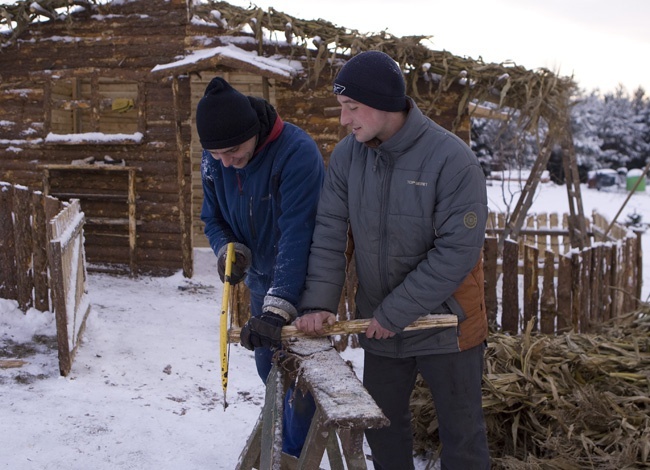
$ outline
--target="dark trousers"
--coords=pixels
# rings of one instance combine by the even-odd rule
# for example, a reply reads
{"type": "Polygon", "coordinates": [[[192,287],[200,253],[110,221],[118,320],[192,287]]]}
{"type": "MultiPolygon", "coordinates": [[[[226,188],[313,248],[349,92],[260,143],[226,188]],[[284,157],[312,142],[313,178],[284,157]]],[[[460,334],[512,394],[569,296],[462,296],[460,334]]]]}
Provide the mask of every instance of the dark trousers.
{"type": "MultiPolygon", "coordinates": [[[[308,393],[305,395],[291,386],[285,395],[283,415],[283,452],[298,457],[302,451],[316,408],[312,395],[308,393]]],[[[265,384],[272,367],[272,361],[274,353],[270,348],[255,348],[255,357],[257,372],[265,384]]],[[[256,296],[251,293],[251,315],[261,315],[261,308],[264,296],[256,296]]]]}
{"type": "Polygon", "coordinates": [[[439,424],[439,433],[442,445],[441,470],[482,470],[490,468],[489,454],[482,405],[481,389],[485,346],[482,344],[474,348],[457,353],[397,358],[384,357],[365,352],[363,382],[365,386],[391,423],[388,427],[366,430],[366,437],[372,453],[375,470],[413,470],[413,434],[411,424],[410,397],[415,385],[417,373],[421,374],[431,390],[439,424]]]}

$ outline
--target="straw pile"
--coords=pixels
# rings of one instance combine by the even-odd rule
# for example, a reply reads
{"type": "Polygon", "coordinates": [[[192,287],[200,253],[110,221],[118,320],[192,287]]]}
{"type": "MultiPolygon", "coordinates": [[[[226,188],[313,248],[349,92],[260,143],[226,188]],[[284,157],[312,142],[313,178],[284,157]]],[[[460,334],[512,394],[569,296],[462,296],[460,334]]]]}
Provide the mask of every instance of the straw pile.
{"type": "MultiPolygon", "coordinates": [[[[484,383],[483,396],[489,444],[495,469],[607,469],[650,468],[650,310],[629,314],[615,325],[604,326],[598,334],[565,334],[561,336],[545,336],[531,333],[530,327],[523,336],[491,335],[486,353],[486,379],[484,383]]],[[[416,450],[421,453],[438,452],[437,423],[428,388],[419,379],[412,401],[416,450]]]]}

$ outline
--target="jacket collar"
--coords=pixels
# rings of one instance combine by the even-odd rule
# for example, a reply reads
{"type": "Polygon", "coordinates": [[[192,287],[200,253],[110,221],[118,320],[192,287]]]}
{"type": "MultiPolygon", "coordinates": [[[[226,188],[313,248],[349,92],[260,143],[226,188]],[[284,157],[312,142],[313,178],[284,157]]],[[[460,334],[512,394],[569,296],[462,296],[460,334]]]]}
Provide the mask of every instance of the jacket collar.
{"type": "Polygon", "coordinates": [[[391,138],[383,142],[376,139],[364,143],[369,147],[377,151],[398,157],[409,150],[427,129],[429,120],[416,105],[412,98],[407,97],[410,106],[405,123],[391,138]]]}

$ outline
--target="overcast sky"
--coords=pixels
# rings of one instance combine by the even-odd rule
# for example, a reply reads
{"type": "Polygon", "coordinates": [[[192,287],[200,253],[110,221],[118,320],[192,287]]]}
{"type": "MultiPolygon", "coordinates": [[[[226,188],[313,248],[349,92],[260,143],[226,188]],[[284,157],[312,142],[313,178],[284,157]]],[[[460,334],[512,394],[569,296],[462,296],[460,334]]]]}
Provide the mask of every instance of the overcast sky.
{"type": "Polygon", "coordinates": [[[397,36],[412,35],[432,35],[432,49],[446,50],[456,55],[477,58],[482,57],[484,61],[498,63],[510,60],[529,69],[545,67],[566,76],[572,75],[581,87],[588,90],[612,91],[621,83],[630,93],[641,85],[650,95],[650,0],[462,0],[337,0],[317,1],[295,0],[230,0],[230,4],[247,7],[252,3],[263,8],[271,6],[290,15],[305,19],[323,18],[337,25],[365,32],[377,32],[385,29],[397,36]]]}

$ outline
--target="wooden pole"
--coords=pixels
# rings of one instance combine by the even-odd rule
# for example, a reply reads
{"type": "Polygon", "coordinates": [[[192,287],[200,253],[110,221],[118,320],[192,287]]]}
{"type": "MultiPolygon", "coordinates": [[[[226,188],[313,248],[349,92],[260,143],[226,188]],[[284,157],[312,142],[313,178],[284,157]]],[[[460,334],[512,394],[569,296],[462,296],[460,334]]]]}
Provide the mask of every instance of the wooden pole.
{"type": "Polygon", "coordinates": [[[650,169],[650,162],[648,162],[645,167],[641,175],[636,182],[630,191],[621,207],[608,226],[603,235],[603,240],[608,234],[611,229],[616,222],[619,216],[638,187],[643,179],[645,178],[647,174],[650,169]]]}
{"type": "MultiPolygon", "coordinates": [[[[288,325],[282,328],[281,338],[284,340],[294,337],[320,337],[333,335],[352,334],[361,333],[365,332],[369,325],[371,319],[362,319],[358,320],[339,321],[330,326],[326,324],[323,328],[324,332],[320,335],[310,336],[305,334],[292,325],[288,325]]],[[[404,331],[421,330],[425,329],[438,328],[457,327],[458,323],[458,319],[456,315],[437,315],[432,314],[421,317],[411,324],[404,328],[404,331]]],[[[232,327],[228,332],[228,342],[235,343],[240,341],[241,328],[232,327]]]]}

